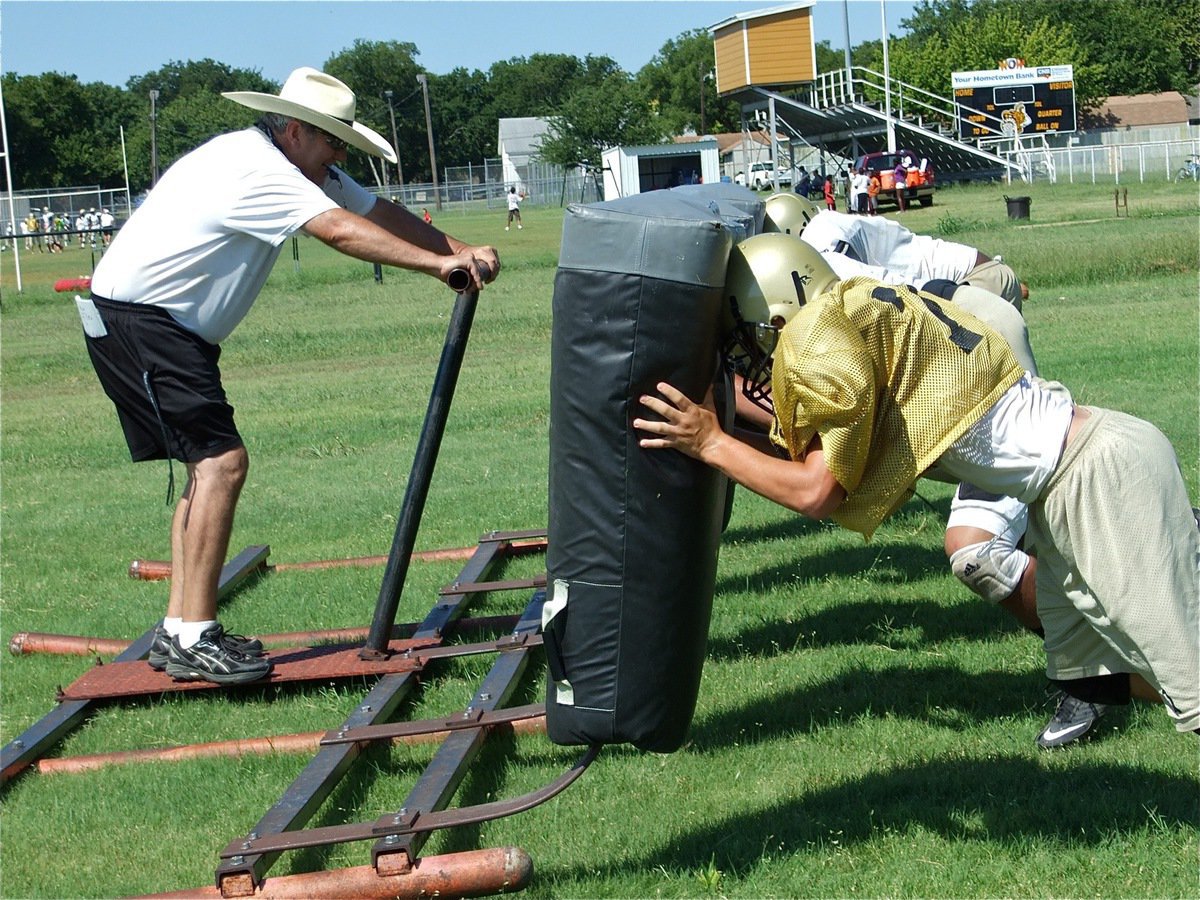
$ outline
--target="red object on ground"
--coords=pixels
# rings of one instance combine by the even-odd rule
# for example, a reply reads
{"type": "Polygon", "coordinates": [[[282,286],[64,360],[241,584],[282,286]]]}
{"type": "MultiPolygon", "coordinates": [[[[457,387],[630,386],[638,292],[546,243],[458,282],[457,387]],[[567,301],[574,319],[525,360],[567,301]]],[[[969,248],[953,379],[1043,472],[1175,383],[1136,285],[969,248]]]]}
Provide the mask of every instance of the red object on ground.
{"type": "Polygon", "coordinates": [[[66,278],[55,281],[53,289],[57,292],[66,292],[84,290],[90,289],[90,277],[81,277],[75,278],[66,278]]]}
{"type": "MultiPolygon", "coordinates": [[[[314,753],[321,748],[321,742],[329,731],[319,731],[158,748],[139,749],[78,756],[40,759],[36,765],[39,773],[45,775],[86,772],[111,766],[147,762],[173,762],[192,759],[260,755],[279,753],[314,753]]],[[[518,735],[545,734],[545,716],[540,716],[492,727],[518,735]]],[[[414,745],[438,743],[445,739],[451,732],[443,730],[414,735],[397,736],[390,739],[393,744],[414,745]]]]}
{"type": "Polygon", "coordinates": [[[245,876],[244,883],[229,884],[229,894],[211,885],[179,891],[144,896],[159,898],[210,898],[217,900],[225,896],[243,896],[257,900],[310,900],[317,897],[337,897],[346,900],[370,900],[374,898],[463,897],[478,897],[523,890],[528,884],[533,872],[532,858],[522,848],[509,846],[474,850],[418,858],[404,874],[382,875],[372,866],[368,866],[268,877],[256,889],[245,876]]]}
{"type": "MultiPolygon", "coordinates": [[[[438,646],[440,639],[397,639],[387,644],[390,655],[387,659],[366,661],[358,657],[359,645],[332,645],[271,651],[267,655],[276,666],[268,676],[252,684],[259,686],[292,681],[310,681],[328,678],[380,675],[419,669],[421,662],[406,652],[438,646]]],[[[62,692],[59,699],[69,701],[216,688],[221,686],[205,681],[176,681],[165,672],[154,671],[144,660],[125,662],[114,662],[92,667],[62,692]]]]}

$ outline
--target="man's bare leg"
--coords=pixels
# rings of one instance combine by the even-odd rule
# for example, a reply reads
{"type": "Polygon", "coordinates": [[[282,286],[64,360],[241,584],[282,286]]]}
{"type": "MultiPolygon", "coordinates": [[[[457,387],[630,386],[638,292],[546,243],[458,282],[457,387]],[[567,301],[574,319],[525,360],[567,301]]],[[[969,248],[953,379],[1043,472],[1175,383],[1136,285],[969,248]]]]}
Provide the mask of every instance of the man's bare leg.
{"type": "Polygon", "coordinates": [[[248,470],[248,454],[243,446],[189,465],[189,480],[173,521],[172,545],[173,555],[173,576],[168,615],[177,603],[183,622],[215,621],[217,610],[217,590],[231,535],[236,507],[248,470]]]}
{"type": "Polygon", "coordinates": [[[193,481],[191,477],[191,466],[188,465],[189,478],[179,499],[173,516],[171,530],[171,576],[169,590],[169,599],[166,617],[181,620],[183,613],[183,588],[186,581],[186,563],[183,544],[184,525],[187,519],[190,498],[193,488],[193,481]]]}
{"type": "Polygon", "coordinates": [[[174,517],[172,533],[173,566],[183,579],[173,579],[170,604],[181,604],[182,619],[178,635],[172,639],[165,664],[165,673],[178,680],[202,680],[225,684],[240,684],[260,679],[269,673],[273,665],[261,655],[261,643],[225,634],[216,623],[218,585],[230,539],[236,506],[248,469],[248,456],[243,446],[189,465],[188,483],[174,517]]]}

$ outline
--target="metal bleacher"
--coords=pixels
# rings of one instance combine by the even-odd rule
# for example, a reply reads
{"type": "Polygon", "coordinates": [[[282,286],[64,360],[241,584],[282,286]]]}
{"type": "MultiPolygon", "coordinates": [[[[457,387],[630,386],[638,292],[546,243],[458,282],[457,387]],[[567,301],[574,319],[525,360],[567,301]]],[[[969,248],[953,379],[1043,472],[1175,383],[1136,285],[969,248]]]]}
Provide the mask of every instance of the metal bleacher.
{"type": "Polygon", "coordinates": [[[1054,180],[1053,164],[1044,137],[1018,139],[1000,118],[987,116],[973,123],[988,133],[970,143],[958,139],[958,111],[953,101],[861,66],[822,73],[815,81],[801,85],[743,87],[731,96],[742,105],[743,113],[767,124],[773,120],[777,133],[787,134],[835,156],[852,159],[863,153],[887,150],[889,124],[895,133],[896,149],[906,149],[933,162],[940,182],[1019,178],[1028,181],[1040,176],[1054,180]]]}

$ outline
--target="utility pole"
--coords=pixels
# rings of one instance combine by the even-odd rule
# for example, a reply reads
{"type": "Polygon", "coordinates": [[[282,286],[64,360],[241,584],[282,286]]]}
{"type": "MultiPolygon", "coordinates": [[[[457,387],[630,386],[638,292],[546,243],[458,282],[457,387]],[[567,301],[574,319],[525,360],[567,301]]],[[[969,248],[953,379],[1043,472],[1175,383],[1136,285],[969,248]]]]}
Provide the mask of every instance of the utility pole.
{"type": "Polygon", "coordinates": [[[700,104],[700,121],[699,136],[703,137],[706,133],[705,104],[705,87],[706,77],[705,64],[702,59],[698,64],[699,70],[700,104]]]}
{"type": "Polygon", "coordinates": [[[423,72],[417,74],[416,79],[421,85],[423,93],[424,109],[427,129],[428,143],[436,208],[440,211],[442,207],[441,197],[439,188],[438,175],[430,110],[427,75],[423,72]]]}
{"type": "Polygon", "coordinates": [[[149,90],[150,104],[151,138],[151,149],[152,187],[157,183],[159,171],[158,166],[157,143],[156,138],[157,126],[156,103],[161,93],[156,89],[149,90]]]}
{"type": "Polygon", "coordinates": [[[890,72],[889,62],[886,8],[884,0],[880,0],[881,30],[883,57],[886,129],[888,152],[896,153],[897,147],[895,126],[892,118],[890,72]]]}
{"type": "Polygon", "coordinates": [[[404,181],[397,132],[393,101],[393,90],[387,90],[384,92],[388,103],[393,139],[393,146],[397,156],[397,167],[398,185],[403,188],[404,181]]]}

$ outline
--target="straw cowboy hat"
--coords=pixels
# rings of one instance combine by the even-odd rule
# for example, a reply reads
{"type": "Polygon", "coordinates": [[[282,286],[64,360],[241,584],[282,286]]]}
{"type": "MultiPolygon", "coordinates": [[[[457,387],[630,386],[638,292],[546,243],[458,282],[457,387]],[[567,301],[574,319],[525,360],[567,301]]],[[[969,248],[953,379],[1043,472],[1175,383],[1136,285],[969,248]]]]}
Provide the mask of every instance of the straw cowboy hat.
{"type": "Polygon", "coordinates": [[[291,73],[278,96],[259,92],[223,92],[223,97],[255,110],[283,115],[303,121],[347,142],[351,146],[392,163],[397,163],[397,156],[391,145],[373,130],[355,121],[356,100],[353,91],[340,80],[310,67],[301,67],[291,73]]]}

